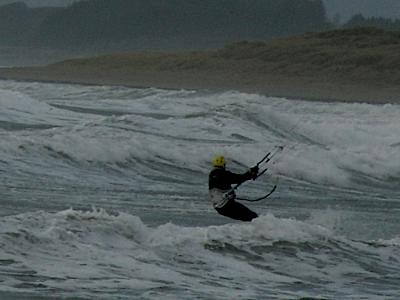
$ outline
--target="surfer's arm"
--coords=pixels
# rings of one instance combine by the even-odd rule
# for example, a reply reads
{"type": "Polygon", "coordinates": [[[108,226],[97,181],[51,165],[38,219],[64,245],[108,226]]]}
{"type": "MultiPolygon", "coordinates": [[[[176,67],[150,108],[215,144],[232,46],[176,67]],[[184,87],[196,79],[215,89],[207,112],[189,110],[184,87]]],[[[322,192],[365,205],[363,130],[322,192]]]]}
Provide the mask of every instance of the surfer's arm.
{"type": "Polygon", "coordinates": [[[229,180],[230,184],[238,184],[251,179],[254,177],[253,172],[249,171],[246,172],[242,174],[239,174],[228,171],[226,171],[226,174],[229,180]]]}

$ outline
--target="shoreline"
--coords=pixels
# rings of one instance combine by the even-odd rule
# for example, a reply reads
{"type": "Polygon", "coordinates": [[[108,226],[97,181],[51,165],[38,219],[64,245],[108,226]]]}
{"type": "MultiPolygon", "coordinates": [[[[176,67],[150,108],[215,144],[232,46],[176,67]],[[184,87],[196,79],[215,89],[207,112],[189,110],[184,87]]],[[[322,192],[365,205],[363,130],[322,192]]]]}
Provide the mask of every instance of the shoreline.
{"type": "Polygon", "coordinates": [[[229,44],[220,49],[205,51],[179,52],[135,52],[107,54],[91,57],[70,59],[45,66],[27,67],[0,68],[0,79],[12,80],[95,85],[114,85],[141,88],[150,87],[168,89],[180,89],[214,91],[223,91],[232,90],[274,97],[314,101],[361,102],[375,104],[400,104],[400,34],[369,28],[337,30],[278,39],[266,42],[246,41],[229,44]]]}
{"type": "Polygon", "coordinates": [[[0,80],[10,80],[32,82],[41,82],[67,84],[98,85],[123,86],[127,87],[138,88],[182,89],[217,92],[228,91],[234,91],[258,94],[270,97],[276,97],[296,100],[330,102],[362,103],[377,104],[400,104],[400,87],[388,85],[379,87],[370,85],[355,83],[336,83],[301,77],[287,77],[276,75],[257,76],[253,74],[238,76],[234,74],[199,72],[151,71],[123,72],[118,73],[114,71],[104,72],[85,71],[77,69],[69,70],[63,68],[41,67],[31,67],[29,68],[0,68],[0,80]]]}

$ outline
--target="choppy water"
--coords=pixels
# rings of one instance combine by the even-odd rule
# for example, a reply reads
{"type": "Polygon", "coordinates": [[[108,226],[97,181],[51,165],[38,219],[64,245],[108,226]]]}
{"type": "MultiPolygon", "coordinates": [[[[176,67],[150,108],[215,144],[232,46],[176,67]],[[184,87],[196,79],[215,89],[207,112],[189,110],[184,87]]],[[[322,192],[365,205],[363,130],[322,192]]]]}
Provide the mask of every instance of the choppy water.
{"type": "Polygon", "coordinates": [[[293,101],[234,92],[218,93],[31,83],[0,81],[0,299],[49,299],[60,298],[83,299],[298,299],[305,297],[328,299],[400,299],[400,263],[400,106],[293,101]],[[217,215],[207,200],[207,177],[212,156],[220,152],[226,156],[232,171],[243,172],[270,151],[281,145],[285,148],[272,159],[266,176],[243,185],[239,191],[240,196],[257,197],[266,193],[278,181],[278,189],[268,200],[248,205],[262,216],[250,223],[237,222],[217,215]]]}

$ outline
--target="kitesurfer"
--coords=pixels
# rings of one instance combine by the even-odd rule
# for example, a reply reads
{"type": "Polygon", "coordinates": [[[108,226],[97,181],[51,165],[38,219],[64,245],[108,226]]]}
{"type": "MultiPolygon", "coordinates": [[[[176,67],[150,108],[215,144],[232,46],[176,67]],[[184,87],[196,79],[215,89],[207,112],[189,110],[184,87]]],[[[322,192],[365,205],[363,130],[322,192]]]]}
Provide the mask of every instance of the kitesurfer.
{"type": "Polygon", "coordinates": [[[250,221],[253,219],[258,217],[258,215],[242,204],[236,201],[236,195],[234,190],[231,185],[234,184],[240,184],[245,181],[257,178],[258,170],[258,166],[255,166],[245,173],[241,174],[237,174],[226,170],[226,162],[224,156],[218,154],[212,161],[213,168],[209,174],[209,195],[212,202],[213,206],[218,213],[224,216],[230,217],[230,218],[243,221],[250,221]]]}

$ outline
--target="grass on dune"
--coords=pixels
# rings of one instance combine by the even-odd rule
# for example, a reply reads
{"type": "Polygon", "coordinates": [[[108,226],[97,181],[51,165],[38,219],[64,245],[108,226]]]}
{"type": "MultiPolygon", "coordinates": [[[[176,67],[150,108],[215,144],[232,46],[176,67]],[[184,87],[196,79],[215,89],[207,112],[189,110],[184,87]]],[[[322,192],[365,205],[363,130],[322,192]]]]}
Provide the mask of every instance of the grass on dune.
{"type": "Polygon", "coordinates": [[[221,49],[209,51],[166,53],[158,52],[138,52],[103,55],[91,58],[68,60],[52,65],[51,68],[77,68],[110,71],[123,70],[127,72],[153,71],[184,72],[194,73],[199,72],[236,72],[240,74],[250,74],[254,75],[275,74],[286,76],[299,76],[322,79],[361,81],[400,83],[400,32],[386,32],[382,30],[373,28],[355,28],[357,29],[339,30],[317,33],[311,33],[296,37],[282,38],[266,42],[260,41],[244,41],[227,45],[221,49]]]}

